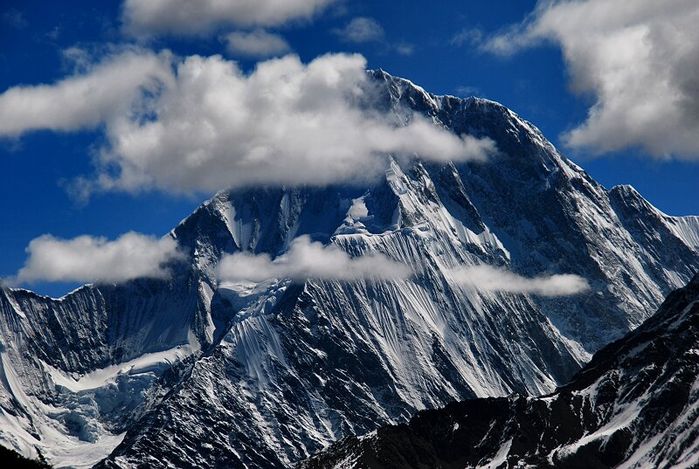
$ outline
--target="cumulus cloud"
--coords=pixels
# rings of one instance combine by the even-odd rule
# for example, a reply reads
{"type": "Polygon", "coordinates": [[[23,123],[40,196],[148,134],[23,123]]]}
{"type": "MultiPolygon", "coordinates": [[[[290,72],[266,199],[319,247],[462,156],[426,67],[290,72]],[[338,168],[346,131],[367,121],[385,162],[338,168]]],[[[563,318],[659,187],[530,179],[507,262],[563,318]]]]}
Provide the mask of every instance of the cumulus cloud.
{"type": "MultiPolygon", "coordinates": [[[[29,131],[43,129],[58,131],[70,131],[95,127],[115,117],[129,114],[135,102],[146,94],[155,92],[172,78],[169,53],[156,54],[139,50],[129,50],[107,57],[103,62],[90,66],[83,62],[80,67],[82,73],[71,76],[51,85],[25,86],[12,87],[0,95],[0,136],[15,137],[29,131]]],[[[75,49],[68,53],[75,56],[75,49]]]]}
{"type": "Polygon", "coordinates": [[[275,278],[289,278],[297,280],[304,280],[310,278],[328,280],[355,281],[366,279],[384,280],[408,278],[411,274],[411,269],[380,254],[368,254],[353,258],[333,244],[325,246],[318,242],[312,242],[308,236],[300,236],[293,241],[286,253],[273,259],[267,254],[254,255],[246,253],[238,253],[224,257],[218,265],[218,279],[222,282],[248,281],[257,282],[275,278]]]}
{"type": "Polygon", "coordinates": [[[551,297],[556,296],[569,296],[584,292],[589,289],[588,282],[583,278],[576,275],[567,274],[546,276],[539,276],[530,278],[521,276],[506,270],[486,265],[479,265],[455,269],[451,273],[452,277],[458,284],[481,291],[485,291],[532,294],[551,297]]]}
{"type": "Polygon", "coordinates": [[[133,232],[129,232],[112,241],[102,238],[85,235],[66,240],[47,235],[40,236],[31,241],[27,249],[28,259],[12,281],[16,283],[25,283],[38,281],[57,282],[119,282],[141,277],[158,278],[167,278],[170,274],[166,264],[183,257],[175,240],[169,237],[159,239],[133,232]]]}
{"type": "Polygon", "coordinates": [[[356,104],[368,86],[364,59],[357,55],[326,55],[305,66],[295,55],[262,63],[252,74],[245,76],[235,64],[216,57],[190,57],[178,66],[176,86],[165,90],[148,111],[153,119],[122,119],[109,129],[110,147],[103,152],[103,160],[118,165],[121,171],[115,178],[104,176],[103,185],[132,190],[147,185],[179,191],[210,190],[256,184],[306,184],[321,185],[374,175],[384,169],[382,154],[416,154],[431,160],[461,160],[481,158],[492,148],[492,142],[465,136],[460,138],[417,116],[406,126],[396,126],[385,117],[361,110],[356,104]]]}
{"type": "Polygon", "coordinates": [[[290,46],[282,36],[259,29],[249,32],[232,32],[225,36],[225,41],[229,52],[234,55],[239,56],[263,58],[282,55],[290,50],[290,46]]]}
{"type": "Polygon", "coordinates": [[[342,39],[348,42],[357,43],[363,43],[383,40],[384,35],[384,31],[381,25],[374,19],[365,17],[358,17],[351,20],[345,27],[335,30],[335,33],[342,39]]]}
{"type": "Polygon", "coordinates": [[[249,27],[281,25],[294,20],[308,20],[331,4],[334,0],[213,0],[126,0],[123,5],[122,12],[123,27],[127,33],[137,36],[145,36],[166,34],[185,35],[195,35],[209,33],[219,28],[227,26],[249,27]]]}
{"type": "Polygon", "coordinates": [[[416,114],[400,124],[394,116],[370,111],[358,104],[370,98],[373,89],[365,71],[366,63],[361,55],[329,54],[304,64],[294,55],[259,63],[254,71],[246,75],[235,63],[219,56],[175,58],[162,54],[128,52],[91,67],[85,74],[70,77],[53,85],[11,88],[0,96],[0,134],[17,135],[34,129],[72,130],[104,124],[107,143],[96,151],[97,178],[78,181],[77,190],[86,193],[96,190],[136,191],[153,188],[175,193],[205,192],[254,185],[325,185],[330,183],[359,181],[375,177],[384,171],[388,154],[403,159],[418,155],[427,161],[482,160],[495,149],[493,140],[455,135],[416,114]]]}
{"type": "Polygon", "coordinates": [[[179,192],[206,191],[259,184],[316,185],[373,177],[385,169],[385,154],[416,155],[437,161],[482,159],[494,148],[492,140],[479,140],[469,136],[457,136],[416,115],[407,125],[397,125],[387,117],[361,109],[357,102],[370,91],[363,57],[356,55],[333,54],[319,57],[305,66],[295,55],[260,63],[252,73],[245,75],[235,63],[217,57],[190,57],[178,64],[174,86],[165,89],[157,99],[150,101],[145,113],[150,119],[127,116],[108,128],[110,146],[102,151],[102,161],[109,166],[118,166],[117,175],[102,174],[100,187],[133,190],[146,186],[179,192]]]}
{"type": "Polygon", "coordinates": [[[637,0],[630,2],[602,0],[540,1],[534,12],[523,23],[487,40],[482,46],[487,50],[501,54],[511,54],[522,48],[534,46],[544,41],[553,41],[561,46],[571,76],[573,90],[593,94],[596,103],[589,110],[587,120],[562,136],[569,146],[599,153],[617,150],[627,147],[641,147],[651,155],[658,157],[676,156],[691,159],[699,159],[699,39],[699,4],[694,0],[676,0],[668,3],[651,0],[637,0]]]}

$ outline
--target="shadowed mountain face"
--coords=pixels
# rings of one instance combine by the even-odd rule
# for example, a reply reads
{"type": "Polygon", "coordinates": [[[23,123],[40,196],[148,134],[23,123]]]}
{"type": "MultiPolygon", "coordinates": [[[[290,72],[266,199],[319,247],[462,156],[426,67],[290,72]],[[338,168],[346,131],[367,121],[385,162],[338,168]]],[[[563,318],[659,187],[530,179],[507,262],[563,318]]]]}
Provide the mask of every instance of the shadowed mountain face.
{"type": "Polygon", "coordinates": [[[670,294],[657,313],[637,329],[601,350],[569,383],[550,395],[537,398],[518,396],[469,400],[451,404],[442,409],[422,411],[407,424],[385,427],[363,438],[348,438],[301,465],[305,468],[424,468],[517,467],[524,465],[538,467],[696,467],[699,462],[699,310],[699,274],[689,285],[670,294]]]}
{"type": "Polygon", "coordinates": [[[50,463],[89,466],[103,459],[108,467],[241,465],[271,467],[289,466],[346,435],[366,433],[384,424],[404,422],[417,411],[468,398],[547,393],[568,380],[596,350],[642,323],[670,291],[685,283],[699,267],[699,219],[671,217],[659,212],[629,186],[606,190],[564,157],[531,125],[501,105],[485,100],[432,96],[408,81],[371,71],[378,90],[368,105],[392,112],[399,123],[417,112],[457,133],[492,138],[500,150],[488,162],[440,165],[389,160],[384,177],[363,187],[264,189],[218,193],[169,233],[190,254],[187,261],[174,264],[171,280],[141,280],[118,285],[89,285],[57,300],[22,290],[3,289],[0,293],[0,443],[30,457],[44,456],[50,463]],[[407,280],[350,282],[276,279],[256,284],[218,284],[213,274],[222,255],[239,251],[280,255],[300,235],[338,246],[353,256],[377,252],[414,267],[418,274],[407,280]],[[480,291],[461,287],[450,273],[452,268],[483,263],[502,266],[522,275],[569,273],[585,277],[592,287],[590,292],[566,298],[544,298],[523,294],[480,291]]]}

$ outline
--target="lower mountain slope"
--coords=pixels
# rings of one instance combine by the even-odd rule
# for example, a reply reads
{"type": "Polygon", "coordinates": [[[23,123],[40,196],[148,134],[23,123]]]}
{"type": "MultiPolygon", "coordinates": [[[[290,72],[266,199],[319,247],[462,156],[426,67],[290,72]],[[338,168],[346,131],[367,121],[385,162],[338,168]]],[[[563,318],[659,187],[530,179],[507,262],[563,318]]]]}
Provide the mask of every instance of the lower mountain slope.
{"type": "Polygon", "coordinates": [[[518,396],[469,400],[451,404],[442,409],[422,411],[407,424],[385,427],[365,437],[346,439],[302,464],[303,469],[328,468],[444,468],[485,467],[545,467],[596,468],[619,467],[698,467],[699,461],[699,274],[687,286],[670,294],[658,311],[636,330],[599,351],[571,382],[552,394],[537,398],[518,396]]]}

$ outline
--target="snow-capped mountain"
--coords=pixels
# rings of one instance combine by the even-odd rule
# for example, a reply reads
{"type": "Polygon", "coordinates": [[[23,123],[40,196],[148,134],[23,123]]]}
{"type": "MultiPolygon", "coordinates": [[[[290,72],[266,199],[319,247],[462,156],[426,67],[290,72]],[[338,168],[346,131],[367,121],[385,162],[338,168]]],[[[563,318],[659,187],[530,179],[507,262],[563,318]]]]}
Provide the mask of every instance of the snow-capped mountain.
{"type": "Polygon", "coordinates": [[[285,467],[345,436],[370,432],[381,425],[407,421],[415,412],[464,398],[547,393],[566,381],[602,346],[635,328],[654,311],[668,292],[687,282],[699,267],[699,218],[667,216],[653,207],[629,186],[607,190],[562,155],[533,126],[496,102],[431,95],[413,84],[380,71],[371,73],[379,91],[367,105],[392,112],[399,122],[415,111],[456,133],[493,138],[499,150],[487,163],[435,164],[388,162],[384,178],[368,186],[225,191],[204,204],[169,233],[189,255],[187,262],[173,263],[171,280],[138,280],[118,285],[87,285],[57,300],[6,287],[0,293],[0,443],[33,458],[42,455],[53,465],[91,466],[106,457],[103,467],[169,466],[285,467]],[[215,269],[223,254],[241,251],[279,255],[300,235],[337,246],[352,255],[377,252],[415,267],[419,273],[410,279],[351,282],[279,279],[253,284],[217,284],[215,269]],[[450,274],[452,267],[484,263],[503,266],[520,274],[571,273],[587,278],[592,291],[567,298],[545,298],[522,294],[477,291],[461,286],[450,274]]]}
{"type": "Polygon", "coordinates": [[[346,439],[300,465],[305,468],[390,468],[539,467],[697,467],[699,461],[699,364],[699,274],[689,285],[670,294],[657,313],[628,335],[604,348],[570,382],[552,394],[537,398],[521,396],[469,400],[451,404],[442,409],[422,411],[407,424],[382,428],[366,437],[346,439]]]}

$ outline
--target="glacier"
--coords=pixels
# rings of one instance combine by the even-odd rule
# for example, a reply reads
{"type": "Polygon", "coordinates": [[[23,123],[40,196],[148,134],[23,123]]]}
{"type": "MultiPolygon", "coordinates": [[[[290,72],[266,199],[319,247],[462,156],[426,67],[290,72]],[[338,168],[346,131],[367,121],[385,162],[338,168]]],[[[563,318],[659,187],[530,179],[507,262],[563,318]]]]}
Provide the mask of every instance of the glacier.
{"type": "Polygon", "coordinates": [[[182,467],[224,465],[240,467],[288,467],[345,436],[365,434],[385,424],[405,422],[418,411],[469,398],[545,394],[569,380],[600,348],[639,326],[656,309],[668,292],[686,283],[699,268],[699,218],[673,217],[658,211],[629,185],[606,189],[554,148],[536,127],[498,103],[482,99],[432,95],[409,81],[377,71],[369,72],[377,89],[368,105],[403,122],[416,112],[457,134],[492,138],[499,151],[488,162],[436,163],[388,158],[384,177],[369,184],[307,188],[261,188],[219,192],[168,233],[188,255],[186,261],[173,261],[171,279],[140,279],[116,285],[87,285],[57,300],[20,289],[0,289],[0,444],[33,458],[43,457],[55,466],[99,467],[182,467]],[[350,282],[282,279],[218,285],[215,268],[223,255],[240,251],[280,255],[302,234],[322,243],[333,243],[352,256],[377,252],[419,271],[409,279],[350,282]],[[452,268],[485,263],[524,275],[571,273],[586,278],[592,290],[572,297],[548,298],[524,294],[478,291],[460,286],[449,274],[452,268]]]}

